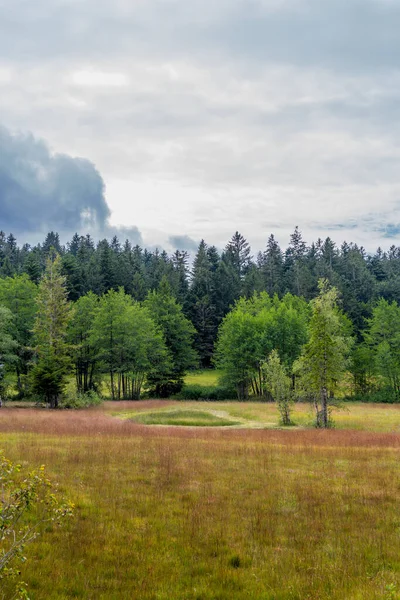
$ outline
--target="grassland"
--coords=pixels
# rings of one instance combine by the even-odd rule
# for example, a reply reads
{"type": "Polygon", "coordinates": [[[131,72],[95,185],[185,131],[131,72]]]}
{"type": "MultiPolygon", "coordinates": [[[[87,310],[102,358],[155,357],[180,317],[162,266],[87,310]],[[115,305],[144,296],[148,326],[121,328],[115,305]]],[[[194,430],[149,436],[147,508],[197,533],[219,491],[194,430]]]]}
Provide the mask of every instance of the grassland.
{"type": "Polygon", "coordinates": [[[219,427],[239,425],[241,423],[232,419],[226,418],[224,414],[215,414],[216,411],[208,410],[201,411],[197,409],[190,408],[185,410],[180,407],[170,410],[159,410],[148,412],[135,413],[133,416],[129,413],[125,413],[125,418],[129,418],[136,422],[149,425],[189,426],[219,426],[219,427]]]}
{"type": "Polygon", "coordinates": [[[205,386],[214,386],[218,385],[218,380],[221,374],[218,370],[208,369],[200,370],[194,371],[186,375],[185,379],[185,383],[190,385],[195,384],[205,386]]]}
{"type": "MultiPolygon", "coordinates": [[[[208,425],[207,420],[213,421],[212,425],[227,425],[240,428],[259,428],[263,429],[280,428],[278,411],[275,404],[271,403],[251,402],[196,402],[172,401],[164,402],[160,401],[154,409],[154,404],[146,402],[110,403],[105,403],[105,409],[120,418],[129,419],[146,424],[177,425],[176,419],[182,415],[183,425],[204,426],[208,425]],[[199,417],[202,412],[203,423],[199,417]],[[218,422],[218,418],[227,422],[218,422]]],[[[333,419],[336,429],[342,429],[376,432],[400,432],[400,405],[384,404],[344,403],[341,408],[333,412],[333,419]]],[[[297,428],[312,427],[314,419],[314,415],[308,404],[299,403],[294,406],[293,413],[293,420],[297,428]]]]}
{"type": "MultiPolygon", "coordinates": [[[[322,431],[304,428],[282,430],[277,428],[278,417],[272,404],[195,403],[152,402],[118,403],[118,413],[125,416],[178,410],[225,410],[233,419],[262,424],[259,428],[152,427],[114,416],[115,404],[92,410],[55,412],[13,408],[0,410],[0,444],[9,457],[31,467],[45,463],[51,477],[60,482],[60,491],[76,503],[76,518],[63,530],[48,531],[28,548],[28,560],[22,571],[34,600],[51,599],[224,600],[248,599],[265,600],[387,600],[400,597],[400,433],[400,407],[394,406],[353,405],[336,416],[337,430],[322,431]]],[[[306,406],[297,406],[295,420],[305,424],[309,416],[306,406]]]]}

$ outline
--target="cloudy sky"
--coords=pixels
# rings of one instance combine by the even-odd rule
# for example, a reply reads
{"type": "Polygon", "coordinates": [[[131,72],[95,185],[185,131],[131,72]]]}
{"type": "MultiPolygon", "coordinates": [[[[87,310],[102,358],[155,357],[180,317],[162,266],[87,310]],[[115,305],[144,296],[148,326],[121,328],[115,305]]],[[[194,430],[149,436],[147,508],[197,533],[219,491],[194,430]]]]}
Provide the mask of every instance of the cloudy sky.
{"type": "Polygon", "coordinates": [[[258,249],[263,248],[271,231],[284,247],[296,224],[309,242],[321,236],[361,243],[369,250],[399,242],[400,230],[400,1],[396,0],[38,0],[0,0],[0,228],[34,239],[52,227],[66,235],[76,230],[110,234],[117,231],[144,245],[193,249],[202,237],[221,248],[237,229],[258,249]]]}

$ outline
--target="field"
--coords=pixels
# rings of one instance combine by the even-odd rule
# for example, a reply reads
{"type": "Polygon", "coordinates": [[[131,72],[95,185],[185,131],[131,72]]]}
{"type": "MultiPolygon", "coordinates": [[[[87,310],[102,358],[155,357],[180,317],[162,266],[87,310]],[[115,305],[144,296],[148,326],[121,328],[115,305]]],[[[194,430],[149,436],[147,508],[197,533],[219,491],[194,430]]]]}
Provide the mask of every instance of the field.
{"type": "Polygon", "coordinates": [[[83,599],[204,600],[224,599],[289,600],[350,600],[388,599],[400,598],[400,406],[350,404],[335,416],[336,430],[318,431],[306,427],[312,417],[304,404],[296,407],[294,418],[298,428],[278,429],[278,417],[274,405],[254,403],[199,403],[148,401],[131,403],[106,403],[104,407],[82,411],[59,411],[8,408],[0,410],[0,444],[7,456],[30,468],[45,463],[50,476],[60,483],[60,492],[76,503],[76,517],[62,530],[47,531],[27,549],[28,561],[23,568],[23,577],[30,587],[32,600],[79,598],[83,599]],[[202,427],[199,420],[212,421],[214,416],[228,422],[226,427],[202,427]],[[180,411],[192,427],[168,426],[180,411]],[[164,426],[145,425],[161,412],[164,426]]]}

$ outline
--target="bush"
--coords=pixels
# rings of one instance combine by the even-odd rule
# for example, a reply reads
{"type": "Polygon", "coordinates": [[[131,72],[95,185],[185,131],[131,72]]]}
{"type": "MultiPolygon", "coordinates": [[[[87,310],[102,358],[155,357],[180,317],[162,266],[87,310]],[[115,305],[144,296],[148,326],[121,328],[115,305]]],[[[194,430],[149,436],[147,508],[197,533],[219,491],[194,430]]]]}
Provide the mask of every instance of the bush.
{"type": "Polygon", "coordinates": [[[21,465],[10,462],[0,450],[0,487],[1,491],[0,514],[0,578],[1,598],[5,597],[2,593],[9,588],[14,588],[10,597],[20,600],[29,600],[25,585],[20,578],[19,563],[25,562],[24,549],[26,544],[34,540],[46,526],[61,524],[63,520],[73,515],[73,504],[64,500],[58,500],[55,494],[56,488],[46,477],[44,466],[21,477],[21,465]]]}
{"type": "Polygon", "coordinates": [[[102,403],[102,398],[93,390],[84,393],[68,390],[63,397],[60,403],[61,408],[75,409],[86,408],[99,405],[102,403]]]}
{"type": "Polygon", "coordinates": [[[399,403],[399,400],[394,396],[392,389],[385,388],[378,390],[374,390],[370,392],[366,393],[357,393],[351,396],[345,398],[346,401],[356,402],[373,403],[383,403],[392,404],[399,403]]]}
{"type": "Polygon", "coordinates": [[[181,392],[175,396],[176,399],[181,400],[208,401],[219,401],[237,399],[237,395],[235,390],[226,386],[204,386],[197,384],[188,384],[183,386],[181,392]]]}

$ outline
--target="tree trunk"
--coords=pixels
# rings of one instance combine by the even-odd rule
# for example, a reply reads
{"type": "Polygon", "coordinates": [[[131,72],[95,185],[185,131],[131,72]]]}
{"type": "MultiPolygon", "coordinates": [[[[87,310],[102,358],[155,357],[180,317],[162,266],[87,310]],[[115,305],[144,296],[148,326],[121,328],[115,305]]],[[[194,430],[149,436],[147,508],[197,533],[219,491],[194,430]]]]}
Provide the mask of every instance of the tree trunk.
{"type": "Polygon", "coordinates": [[[322,405],[321,409],[322,415],[322,427],[327,428],[329,424],[328,405],[328,399],[327,388],[323,385],[321,392],[321,397],[322,405]]]}

